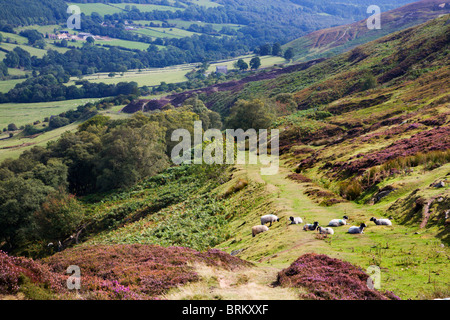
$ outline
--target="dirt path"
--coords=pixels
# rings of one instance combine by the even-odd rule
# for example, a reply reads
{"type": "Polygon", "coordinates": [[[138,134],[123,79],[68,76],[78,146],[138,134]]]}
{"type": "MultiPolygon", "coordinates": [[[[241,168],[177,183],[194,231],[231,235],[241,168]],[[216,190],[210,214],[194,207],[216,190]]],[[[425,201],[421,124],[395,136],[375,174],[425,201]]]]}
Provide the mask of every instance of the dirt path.
{"type": "Polygon", "coordinates": [[[251,300],[296,300],[299,296],[299,289],[291,288],[285,288],[274,285],[279,269],[271,266],[261,266],[230,271],[210,267],[203,265],[195,265],[195,269],[202,281],[183,286],[169,293],[165,298],[172,300],[189,299],[187,300],[198,299],[251,300]]]}

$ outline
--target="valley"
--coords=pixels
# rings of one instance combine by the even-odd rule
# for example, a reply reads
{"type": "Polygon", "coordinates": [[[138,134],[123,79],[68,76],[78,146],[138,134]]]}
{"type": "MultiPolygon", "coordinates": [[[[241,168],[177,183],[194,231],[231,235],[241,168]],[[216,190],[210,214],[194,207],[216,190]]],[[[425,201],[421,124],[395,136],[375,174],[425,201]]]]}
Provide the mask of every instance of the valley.
{"type": "MultiPolygon", "coordinates": [[[[93,34],[75,42],[50,39],[45,34],[64,35],[64,20],[57,9],[39,18],[46,23],[38,25],[33,15],[12,17],[7,24],[0,13],[1,53],[0,77],[0,247],[0,299],[35,300],[421,300],[443,299],[450,297],[450,180],[450,4],[436,0],[382,2],[384,27],[378,31],[365,29],[365,5],[351,0],[329,3],[294,0],[269,1],[225,0],[147,1],[72,3],[81,7],[85,24],[81,32],[93,34]],[[201,121],[203,133],[213,131],[224,137],[226,129],[278,129],[279,165],[277,174],[262,175],[263,163],[250,164],[251,147],[245,146],[245,164],[190,163],[175,165],[173,151],[179,142],[171,137],[180,127],[192,137],[195,121],[201,121]],[[303,229],[316,221],[320,227],[345,216],[346,224],[332,229],[332,235],[303,229]],[[81,268],[81,288],[72,291],[66,284],[68,265],[81,268]],[[260,217],[271,214],[278,218],[263,232],[252,235],[252,227],[263,224],[260,217]],[[377,225],[371,217],[390,219],[393,225],[377,225]],[[350,226],[365,226],[361,234],[349,234],[350,226]],[[301,224],[291,224],[290,217],[300,217],[301,224]]],[[[187,153],[210,151],[216,139],[208,138],[188,145],[187,153]]],[[[268,150],[276,150],[276,135],[271,135],[268,150]]],[[[38,5],[51,6],[60,1],[42,1],[38,5]]]]}

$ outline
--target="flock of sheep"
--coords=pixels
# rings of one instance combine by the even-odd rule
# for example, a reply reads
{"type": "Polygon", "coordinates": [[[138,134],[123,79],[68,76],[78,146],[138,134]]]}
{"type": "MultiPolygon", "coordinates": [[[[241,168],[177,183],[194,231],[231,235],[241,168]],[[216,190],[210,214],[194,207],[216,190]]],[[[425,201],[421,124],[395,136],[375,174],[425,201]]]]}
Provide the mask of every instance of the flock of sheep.
{"type": "MultiPolygon", "coordinates": [[[[334,234],[334,231],[332,227],[337,227],[342,226],[347,224],[348,217],[345,216],[341,219],[334,219],[329,222],[327,227],[321,227],[317,221],[312,224],[305,224],[302,230],[309,231],[313,231],[317,230],[321,234],[334,234]]],[[[268,231],[274,222],[279,222],[280,220],[276,215],[270,214],[261,217],[261,225],[259,225],[252,227],[252,236],[254,237],[258,234],[263,232],[268,231]],[[270,223],[268,228],[265,224],[270,223]]],[[[348,233],[353,234],[362,234],[364,229],[368,226],[364,222],[359,226],[352,226],[348,229],[348,233]]],[[[392,222],[388,219],[377,219],[373,217],[369,220],[372,221],[377,225],[384,225],[391,226],[392,222]]],[[[294,217],[290,217],[291,224],[300,224],[304,221],[299,217],[294,217]]]]}

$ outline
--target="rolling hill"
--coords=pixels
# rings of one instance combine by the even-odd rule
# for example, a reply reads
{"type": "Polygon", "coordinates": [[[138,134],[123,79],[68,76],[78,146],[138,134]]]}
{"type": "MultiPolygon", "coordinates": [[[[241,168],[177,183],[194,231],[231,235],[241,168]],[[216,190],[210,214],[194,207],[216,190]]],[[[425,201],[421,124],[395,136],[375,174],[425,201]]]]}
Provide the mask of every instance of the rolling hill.
{"type": "MultiPolygon", "coordinates": [[[[35,260],[0,253],[0,274],[0,293],[28,299],[218,299],[431,299],[449,297],[450,194],[448,182],[450,178],[450,14],[395,32],[328,59],[319,59],[264,71],[243,79],[149,101],[134,101],[127,105],[128,111],[154,111],[133,116],[130,121],[136,134],[122,143],[119,138],[125,136],[124,119],[116,122],[99,116],[77,134],[66,133],[63,141],[30,151],[21,158],[27,166],[19,166],[20,162],[6,161],[0,173],[6,178],[24,173],[26,177],[48,177],[52,171],[63,171],[62,159],[73,164],[71,156],[81,160],[71,167],[97,162],[92,154],[108,141],[121,142],[106,150],[110,162],[118,165],[108,177],[116,176],[121,168],[114,154],[130,155],[125,146],[146,142],[143,135],[159,124],[148,119],[165,118],[165,125],[181,125],[176,120],[181,108],[160,108],[170,102],[177,107],[195,95],[224,118],[239,99],[260,100],[262,104],[273,107],[278,114],[270,127],[280,129],[280,167],[277,174],[265,176],[260,174],[261,164],[241,164],[229,166],[193,165],[176,166],[140,180],[130,187],[89,194],[77,200],[70,196],[76,211],[85,212],[82,222],[61,239],[63,251],[41,240],[16,247],[13,253],[34,256],[35,260]],[[346,215],[350,225],[367,224],[363,234],[347,234],[348,226],[336,227],[332,236],[302,230],[302,225],[289,224],[289,216],[301,217],[304,223],[318,222],[322,225],[346,215]],[[82,266],[85,285],[75,294],[64,287],[67,265],[82,266]],[[280,219],[265,232],[252,237],[251,230],[264,214],[276,214],[280,219]],[[382,276],[381,290],[369,290],[367,283],[369,267],[378,267],[382,276]],[[391,218],[392,226],[377,226],[370,217],[391,218]],[[117,136],[96,136],[109,131],[117,136]],[[297,107],[286,113],[288,104],[297,107]]],[[[23,183],[24,177],[19,176],[4,188],[3,194],[23,183]]],[[[60,207],[59,199],[55,199],[46,210],[60,207]]],[[[185,124],[196,115],[188,111],[185,124]]],[[[24,198],[31,205],[36,201],[24,198]]]]}
{"type": "Polygon", "coordinates": [[[334,55],[351,49],[359,45],[376,39],[399,30],[405,29],[438,17],[444,14],[450,13],[450,2],[442,0],[422,0],[385,12],[381,12],[381,29],[368,30],[367,25],[367,19],[350,24],[319,30],[285,44],[283,48],[294,48],[295,54],[294,60],[302,61],[324,57],[329,57],[334,55]]]}

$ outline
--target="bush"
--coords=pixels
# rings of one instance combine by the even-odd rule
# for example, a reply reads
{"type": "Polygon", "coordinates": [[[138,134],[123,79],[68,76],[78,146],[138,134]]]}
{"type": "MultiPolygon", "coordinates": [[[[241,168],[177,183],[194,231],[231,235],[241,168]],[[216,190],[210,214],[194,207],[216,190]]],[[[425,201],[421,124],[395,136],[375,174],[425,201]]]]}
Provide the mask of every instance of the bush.
{"type": "Polygon", "coordinates": [[[13,123],[9,124],[8,123],[7,130],[10,131],[14,131],[18,130],[17,126],[13,123]]]}
{"type": "Polygon", "coordinates": [[[70,120],[64,117],[58,116],[52,116],[49,121],[49,127],[52,129],[54,129],[62,127],[67,125],[70,124],[70,120]]]}
{"type": "Polygon", "coordinates": [[[367,283],[369,276],[358,268],[348,262],[337,259],[331,258],[325,255],[319,255],[311,252],[300,257],[287,268],[278,273],[277,284],[284,286],[301,288],[305,288],[310,292],[307,294],[300,294],[303,299],[324,300],[401,300],[391,292],[386,292],[382,293],[368,288],[367,283]]]}

